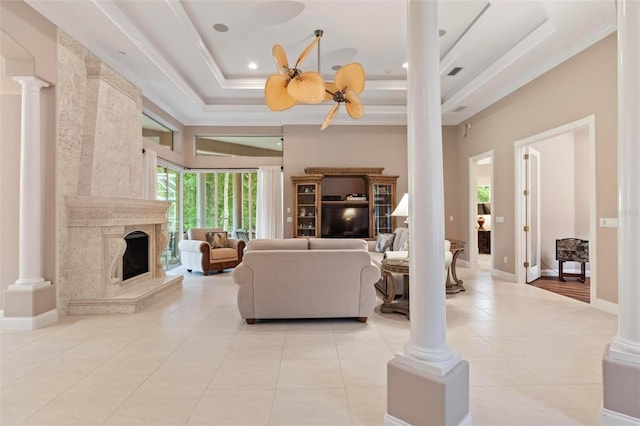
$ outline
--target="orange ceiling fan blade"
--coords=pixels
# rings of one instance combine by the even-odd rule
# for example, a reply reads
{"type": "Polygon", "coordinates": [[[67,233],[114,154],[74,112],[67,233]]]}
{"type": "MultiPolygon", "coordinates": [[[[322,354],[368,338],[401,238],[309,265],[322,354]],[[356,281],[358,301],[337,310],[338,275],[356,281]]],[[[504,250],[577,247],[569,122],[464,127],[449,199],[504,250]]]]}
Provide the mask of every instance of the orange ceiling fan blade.
{"type": "Polygon", "coordinates": [[[342,67],[336,72],[335,79],[335,83],[339,88],[343,89],[348,87],[358,93],[362,93],[365,83],[365,74],[362,65],[358,63],[351,63],[342,67]]]}
{"type": "Polygon", "coordinates": [[[333,82],[326,82],[325,80],[325,92],[324,101],[328,101],[333,99],[333,94],[340,90],[338,89],[337,85],[333,82]]]}
{"type": "Polygon", "coordinates": [[[327,128],[331,123],[337,114],[337,113],[339,109],[340,103],[336,103],[331,109],[321,127],[321,131],[327,128]]]}
{"type": "Polygon", "coordinates": [[[304,60],[319,41],[321,36],[317,36],[307,47],[300,55],[296,63],[295,67],[298,68],[298,67],[304,60]]]}
{"type": "Polygon", "coordinates": [[[288,75],[288,61],[286,55],[283,48],[278,44],[273,46],[272,52],[277,70],[278,70],[279,74],[284,75],[288,75]]]}
{"type": "Polygon", "coordinates": [[[267,80],[265,84],[265,99],[268,107],[274,111],[282,111],[290,108],[296,104],[296,100],[290,96],[287,90],[287,86],[290,80],[285,76],[278,74],[272,74],[267,80]]]}
{"type": "Polygon", "coordinates": [[[321,102],[324,100],[325,92],[325,86],[322,76],[316,72],[304,72],[290,81],[287,87],[288,94],[297,101],[309,104],[316,104],[321,102]]]}
{"type": "Polygon", "coordinates": [[[364,116],[364,108],[357,93],[353,90],[348,88],[345,93],[345,98],[347,99],[346,106],[347,112],[352,119],[358,119],[364,116]]]}

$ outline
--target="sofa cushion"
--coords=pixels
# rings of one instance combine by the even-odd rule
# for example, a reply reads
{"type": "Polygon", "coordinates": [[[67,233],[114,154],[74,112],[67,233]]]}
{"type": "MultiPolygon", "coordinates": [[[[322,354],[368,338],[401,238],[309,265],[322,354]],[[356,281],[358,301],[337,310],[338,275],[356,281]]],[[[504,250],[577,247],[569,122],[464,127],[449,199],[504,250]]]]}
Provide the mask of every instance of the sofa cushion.
{"type": "Polygon", "coordinates": [[[207,232],[206,235],[207,240],[211,247],[215,249],[222,248],[228,248],[228,236],[227,232],[221,231],[223,232],[207,232]]]}
{"type": "Polygon", "coordinates": [[[361,250],[367,250],[367,241],[360,239],[336,238],[309,238],[309,249],[314,250],[348,249],[361,250]]]}
{"type": "Polygon", "coordinates": [[[221,261],[234,260],[238,259],[238,253],[236,249],[230,248],[212,248],[210,251],[210,261],[217,262],[221,261]]]}
{"type": "Polygon", "coordinates": [[[383,233],[379,234],[378,233],[375,249],[376,252],[383,253],[393,248],[393,243],[395,238],[395,234],[391,233],[383,233]]]}
{"type": "Polygon", "coordinates": [[[246,247],[246,251],[265,250],[307,250],[309,246],[308,240],[305,238],[291,238],[287,239],[253,239],[248,242],[246,247]]]}

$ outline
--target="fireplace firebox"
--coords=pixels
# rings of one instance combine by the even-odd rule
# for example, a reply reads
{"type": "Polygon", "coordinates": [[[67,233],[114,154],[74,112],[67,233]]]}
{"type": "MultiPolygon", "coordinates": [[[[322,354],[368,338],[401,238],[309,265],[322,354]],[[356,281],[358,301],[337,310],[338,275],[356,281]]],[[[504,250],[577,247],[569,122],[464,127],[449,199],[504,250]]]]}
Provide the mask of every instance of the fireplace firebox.
{"type": "Polygon", "coordinates": [[[134,231],[125,236],[126,248],[123,258],[123,282],[129,279],[143,274],[149,272],[149,236],[145,233],[141,231],[134,231]]]}

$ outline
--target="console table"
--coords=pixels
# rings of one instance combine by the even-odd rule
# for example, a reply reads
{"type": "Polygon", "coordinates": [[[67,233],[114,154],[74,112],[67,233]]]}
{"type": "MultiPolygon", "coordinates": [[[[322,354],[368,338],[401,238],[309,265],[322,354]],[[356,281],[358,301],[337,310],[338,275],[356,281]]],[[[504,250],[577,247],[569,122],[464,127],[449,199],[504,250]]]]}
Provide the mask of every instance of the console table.
{"type": "Polygon", "coordinates": [[[380,308],[382,313],[400,313],[406,315],[407,319],[410,319],[409,304],[409,259],[383,259],[381,272],[386,284],[386,292],[383,296],[383,302],[380,308]],[[404,285],[403,294],[400,299],[394,300],[395,294],[395,285],[392,273],[398,273],[403,274],[404,285]]]}
{"type": "Polygon", "coordinates": [[[446,290],[446,294],[453,294],[458,293],[466,290],[463,286],[463,281],[458,278],[456,272],[456,265],[457,259],[464,249],[466,244],[464,241],[453,239],[448,239],[450,242],[450,250],[453,255],[451,264],[447,271],[446,290]]]}

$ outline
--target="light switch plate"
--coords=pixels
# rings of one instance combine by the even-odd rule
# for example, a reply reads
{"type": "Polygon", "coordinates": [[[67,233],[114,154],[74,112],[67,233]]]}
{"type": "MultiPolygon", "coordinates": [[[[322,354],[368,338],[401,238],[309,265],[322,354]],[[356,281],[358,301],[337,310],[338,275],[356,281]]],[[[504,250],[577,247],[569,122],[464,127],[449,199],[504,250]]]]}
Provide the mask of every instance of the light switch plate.
{"type": "Polygon", "coordinates": [[[504,217],[500,216],[497,216],[495,219],[496,223],[504,223],[504,217]]]}
{"type": "Polygon", "coordinates": [[[290,217],[287,217],[287,222],[290,223],[292,222],[292,217],[288,216],[290,217]]]}
{"type": "Polygon", "coordinates": [[[600,218],[599,223],[600,223],[600,227],[609,228],[617,228],[617,218],[600,218]]]}

